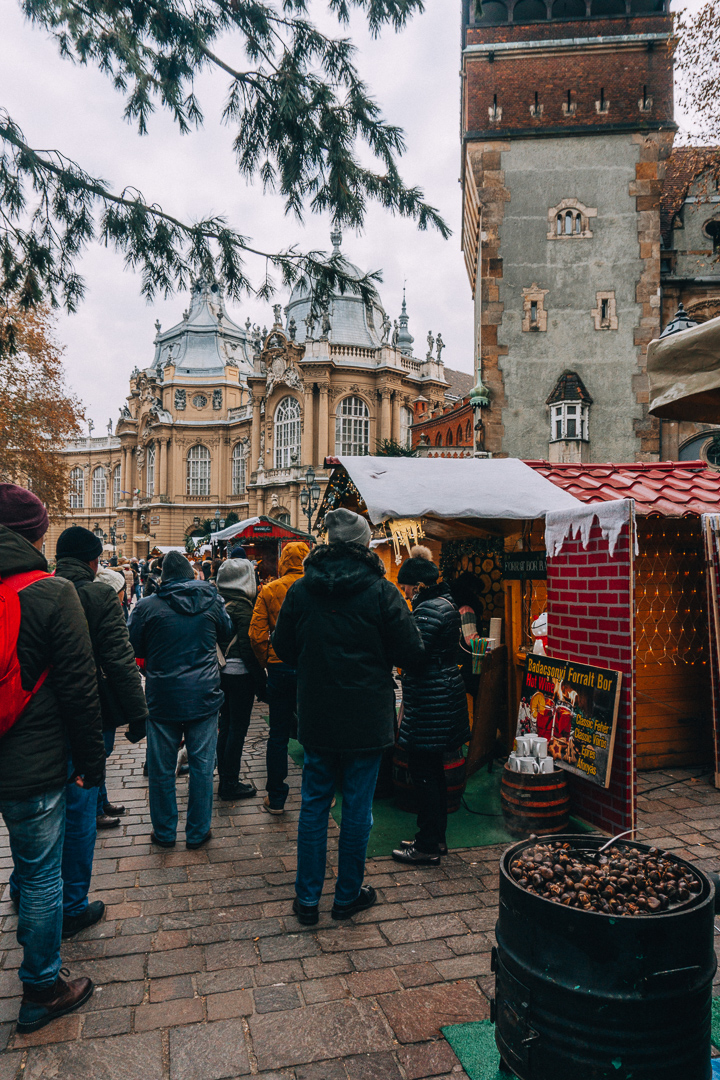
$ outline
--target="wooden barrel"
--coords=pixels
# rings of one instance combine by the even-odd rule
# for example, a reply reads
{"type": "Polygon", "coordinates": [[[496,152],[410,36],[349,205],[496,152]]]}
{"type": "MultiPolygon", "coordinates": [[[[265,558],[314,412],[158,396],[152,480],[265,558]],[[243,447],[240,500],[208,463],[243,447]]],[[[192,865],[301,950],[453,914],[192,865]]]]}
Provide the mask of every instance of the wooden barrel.
{"type": "Polygon", "coordinates": [[[551,774],[528,774],[515,772],[506,765],[503,771],[501,786],[501,806],[506,827],[514,836],[526,838],[532,833],[543,835],[567,831],[569,820],[569,797],[565,772],[558,768],[551,774]]]}
{"type": "MultiPolygon", "coordinates": [[[[418,807],[416,791],[410,776],[406,751],[397,746],[394,751],[392,772],[396,806],[401,810],[414,814],[418,813],[418,807]]],[[[460,807],[462,795],[465,789],[466,777],[465,758],[460,749],[446,752],[443,756],[447,798],[447,813],[455,813],[460,807]]]]}

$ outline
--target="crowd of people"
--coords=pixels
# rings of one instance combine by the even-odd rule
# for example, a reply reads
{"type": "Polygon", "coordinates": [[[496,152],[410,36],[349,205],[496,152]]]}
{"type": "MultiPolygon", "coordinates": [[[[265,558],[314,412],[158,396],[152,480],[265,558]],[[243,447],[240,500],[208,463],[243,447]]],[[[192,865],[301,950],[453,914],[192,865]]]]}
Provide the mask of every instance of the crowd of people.
{"type": "Polygon", "coordinates": [[[61,968],[61,942],[102,919],[104,902],[89,899],[96,829],[117,827],[126,809],[109,801],[104,770],[119,728],[132,744],[145,739],[152,844],[161,850],[175,847],[178,837],[177,774],[180,748],[187,757],[188,797],[183,839],[191,851],[210,842],[213,801],[246,799],[261,794],[240,778],[243,749],[255,700],[268,703],[264,812],[278,817],[286,813],[289,738],[297,737],[304,749],[294,914],[302,925],[315,925],[325,879],[328,817],[339,784],[343,800],[332,918],[343,921],[376,903],[375,889],[363,883],[373,801],[383,755],[398,742],[405,749],[420,805],[416,838],[400,842],[392,857],[405,864],[436,865],[447,852],[443,754],[469,738],[467,706],[457,655],[462,617],[427,548],[416,548],[400,569],[399,588],[387,580],[382,562],[370,548],[371,529],[367,519],[341,507],[325,515],[326,544],[288,543],[281,552],[278,577],[258,587],[256,568],[240,546],[208,568],[173,550],[155,563],[127,561],[101,567],[102,541],[87,529],[72,525],[58,539],[53,574],[41,550],[49,522],[45,507],[31,491],[0,483],[0,813],[8,830],[13,864],[9,895],[18,912],[17,939],[24,952],[19,974],[23,989],[17,1028],[28,1033],[83,1005],[94,989],[90,978],[66,979],[61,968]],[[402,672],[403,708],[398,732],[395,671],[402,672]]]}

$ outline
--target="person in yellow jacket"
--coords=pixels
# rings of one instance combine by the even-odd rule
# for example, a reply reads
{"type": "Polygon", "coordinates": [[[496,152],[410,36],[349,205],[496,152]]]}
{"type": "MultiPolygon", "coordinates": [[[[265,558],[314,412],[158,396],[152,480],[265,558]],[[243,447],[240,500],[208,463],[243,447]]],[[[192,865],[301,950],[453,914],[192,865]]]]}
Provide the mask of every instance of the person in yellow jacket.
{"type": "Polygon", "coordinates": [[[261,665],[267,669],[267,697],[269,709],[269,734],[266,753],[267,793],[262,805],[267,812],[274,815],[282,815],[289,790],[286,780],[288,769],[288,744],[292,722],[296,711],[297,691],[297,679],[295,670],[279,660],[272,647],[271,638],[281,608],[289,589],[304,574],[303,562],[310,549],[305,543],[291,542],[282,551],[279,563],[279,577],[263,586],[257,598],[249,628],[249,638],[254,654],[261,665]]]}

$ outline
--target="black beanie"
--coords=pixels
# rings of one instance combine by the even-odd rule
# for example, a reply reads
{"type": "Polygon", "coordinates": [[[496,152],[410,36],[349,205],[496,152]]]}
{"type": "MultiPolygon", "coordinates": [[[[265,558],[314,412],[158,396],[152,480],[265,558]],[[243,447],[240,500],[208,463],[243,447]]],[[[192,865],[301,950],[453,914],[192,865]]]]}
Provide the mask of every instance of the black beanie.
{"type": "Polygon", "coordinates": [[[190,580],[194,579],[194,571],[187,558],[179,552],[175,551],[170,551],[163,559],[161,579],[164,584],[169,581],[186,580],[190,580]]]}
{"type": "Polygon", "coordinates": [[[56,554],[57,559],[68,557],[73,558],[83,562],[90,563],[101,555],[103,548],[103,541],[86,528],[79,526],[71,526],[63,531],[57,541],[56,554]]]}
{"type": "Polygon", "coordinates": [[[411,558],[403,562],[398,573],[398,585],[434,585],[439,576],[439,568],[432,560],[432,555],[429,549],[423,546],[417,545],[410,550],[411,558]]]}

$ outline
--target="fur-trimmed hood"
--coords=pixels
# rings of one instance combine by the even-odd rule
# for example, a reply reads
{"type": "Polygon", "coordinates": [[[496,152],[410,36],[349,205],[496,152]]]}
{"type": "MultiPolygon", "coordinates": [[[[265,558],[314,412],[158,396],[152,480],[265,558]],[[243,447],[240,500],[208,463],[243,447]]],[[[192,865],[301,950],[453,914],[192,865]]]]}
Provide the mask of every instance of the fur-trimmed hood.
{"type": "Polygon", "coordinates": [[[337,596],[349,596],[366,589],[385,574],[384,565],[377,555],[362,544],[355,542],[339,542],[315,547],[304,562],[306,586],[311,592],[329,594],[337,596]]]}

